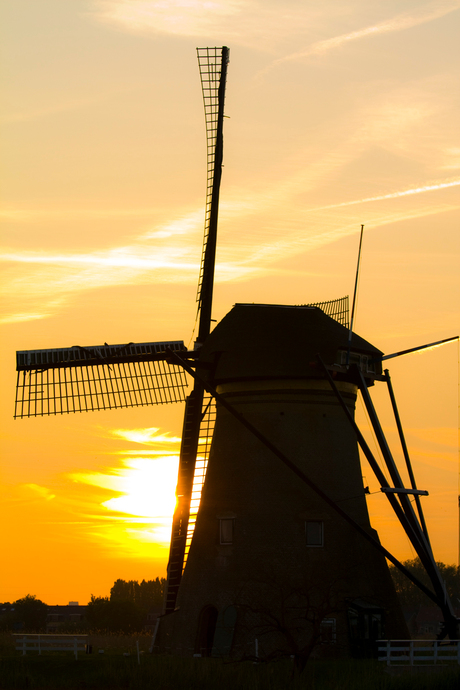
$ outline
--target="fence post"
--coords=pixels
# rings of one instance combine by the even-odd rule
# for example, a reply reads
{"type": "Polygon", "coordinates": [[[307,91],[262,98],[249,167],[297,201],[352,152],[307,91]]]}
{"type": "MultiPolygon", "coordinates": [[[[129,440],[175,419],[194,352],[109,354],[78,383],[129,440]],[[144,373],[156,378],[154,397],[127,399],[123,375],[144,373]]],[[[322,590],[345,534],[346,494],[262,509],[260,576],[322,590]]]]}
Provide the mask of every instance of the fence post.
{"type": "Polygon", "coordinates": [[[437,664],[438,652],[438,640],[435,640],[434,643],[434,664],[437,664]]]}
{"type": "Polygon", "coordinates": [[[409,653],[410,661],[410,666],[413,666],[414,664],[414,642],[412,639],[409,644],[410,646],[410,655],[409,653]]]}
{"type": "Polygon", "coordinates": [[[41,638],[40,634],[38,634],[38,645],[39,655],[41,655],[41,641],[40,637],[41,638]]]}
{"type": "Polygon", "coordinates": [[[23,655],[26,655],[26,648],[27,650],[26,643],[26,638],[23,636],[22,640],[23,644],[23,655]]]}
{"type": "Polygon", "coordinates": [[[389,640],[387,640],[387,664],[389,667],[390,663],[391,643],[391,641],[389,640]]]}

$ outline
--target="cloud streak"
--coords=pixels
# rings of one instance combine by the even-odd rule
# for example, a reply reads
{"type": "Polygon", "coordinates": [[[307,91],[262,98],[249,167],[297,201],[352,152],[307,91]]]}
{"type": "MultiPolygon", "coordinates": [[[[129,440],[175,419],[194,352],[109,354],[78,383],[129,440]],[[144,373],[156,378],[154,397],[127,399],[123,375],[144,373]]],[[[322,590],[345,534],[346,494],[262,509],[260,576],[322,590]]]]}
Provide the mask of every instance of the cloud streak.
{"type": "MultiPolygon", "coordinates": [[[[175,227],[175,232],[170,232],[164,229],[151,230],[140,237],[138,243],[91,253],[46,253],[35,251],[3,251],[0,255],[0,261],[15,264],[30,264],[60,266],[64,267],[73,266],[77,269],[98,267],[104,276],[104,269],[116,268],[127,269],[137,275],[149,271],[173,270],[194,278],[197,270],[196,257],[191,257],[191,247],[183,242],[179,246],[147,244],[148,238],[170,240],[171,235],[182,234],[179,228],[182,223],[189,224],[187,219],[179,219],[166,227],[175,227]]],[[[224,202],[221,206],[221,218],[230,220],[260,212],[262,207],[275,206],[288,202],[295,194],[308,189],[308,181],[295,176],[283,184],[276,185],[276,190],[269,189],[258,195],[254,195],[247,199],[224,202]]],[[[413,196],[451,188],[460,185],[460,178],[392,192],[385,194],[316,207],[297,209],[297,213],[304,215],[310,213],[344,207],[413,196]]],[[[123,273],[111,274],[110,284],[114,278],[117,283],[123,282],[123,273]]],[[[68,278],[61,287],[72,289],[72,279],[68,278]]],[[[227,266],[227,279],[232,279],[231,268],[227,266]]],[[[408,217],[412,217],[412,213],[408,210],[408,217]]],[[[197,216],[193,212],[192,219],[197,216]]],[[[176,272],[175,280],[179,279],[176,272]]]]}
{"type": "Polygon", "coordinates": [[[296,61],[304,58],[323,54],[336,49],[352,41],[384,33],[403,31],[414,27],[443,17],[450,13],[460,9],[460,2],[448,2],[442,3],[436,2],[428,5],[418,13],[404,13],[379,23],[361,29],[316,42],[306,48],[273,61],[269,67],[260,74],[275,66],[288,62],[296,61]]]}
{"type": "MultiPolygon", "coordinates": [[[[460,185],[459,179],[430,183],[384,194],[315,207],[299,204],[296,195],[310,192],[322,177],[321,168],[327,177],[334,162],[322,161],[315,166],[257,194],[249,195],[221,204],[222,229],[216,271],[217,282],[239,281],[250,276],[262,276],[278,272],[271,264],[301,251],[308,251],[329,244],[357,231],[355,217],[337,219],[335,209],[376,204],[364,222],[374,228],[406,219],[421,217],[457,208],[458,204],[434,202],[396,208],[387,206],[385,202],[445,191],[460,185]],[[248,231],[235,234],[226,232],[235,222],[248,226],[248,231]],[[287,216],[279,210],[291,206],[295,209],[287,216]],[[280,223],[285,230],[279,232],[280,223]]],[[[130,245],[95,252],[73,253],[10,250],[0,253],[0,258],[9,268],[4,273],[2,292],[11,305],[0,321],[10,323],[47,318],[65,307],[71,295],[100,288],[131,284],[174,283],[194,284],[197,279],[199,245],[196,234],[188,231],[193,224],[198,232],[196,211],[188,216],[150,230],[130,245]],[[173,241],[177,234],[181,240],[173,241]]]]}
{"type": "Polygon", "coordinates": [[[144,444],[179,444],[181,440],[179,437],[171,436],[168,433],[164,434],[160,434],[156,433],[160,430],[158,427],[150,427],[152,428],[134,429],[117,429],[112,432],[113,436],[135,443],[144,444]]]}
{"type": "Polygon", "coordinates": [[[240,13],[245,3],[240,0],[169,0],[165,2],[161,0],[109,0],[100,0],[95,3],[95,11],[90,14],[99,20],[112,23],[133,32],[151,32],[182,36],[201,36],[211,33],[216,29],[216,25],[221,25],[236,15],[240,13]]]}
{"type": "Polygon", "coordinates": [[[355,200],[309,209],[311,211],[315,211],[331,209],[349,206],[390,199],[400,198],[413,195],[420,194],[427,192],[440,190],[460,185],[460,180],[456,180],[452,181],[428,185],[378,196],[371,197],[355,200]]]}

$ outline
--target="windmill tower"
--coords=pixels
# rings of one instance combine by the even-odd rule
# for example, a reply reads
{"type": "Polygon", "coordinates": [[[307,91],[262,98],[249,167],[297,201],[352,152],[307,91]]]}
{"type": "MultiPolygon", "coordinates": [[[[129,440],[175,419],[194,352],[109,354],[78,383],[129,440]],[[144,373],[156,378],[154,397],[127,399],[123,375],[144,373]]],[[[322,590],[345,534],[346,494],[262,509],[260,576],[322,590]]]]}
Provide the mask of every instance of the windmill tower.
{"type": "Polygon", "coordinates": [[[198,287],[199,328],[195,349],[189,352],[182,341],[136,343],[17,352],[18,379],[15,416],[21,417],[185,401],[186,372],[193,378],[193,389],[186,400],[164,610],[155,637],[155,647],[177,653],[249,656],[254,653],[254,639],[258,641],[260,655],[289,654],[324,635],[343,653],[363,652],[379,636],[407,636],[385,559],[406,570],[380,543],[369,522],[358,454],[359,444],[431,578],[433,590],[416,583],[442,608],[448,634],[456,636],[456,623],[431,551],[415,480],[405,489],[381,429],[368,390],[377,381],[386,381],[392,395],[389,373],[382,374],[382,353],[359,336],[348,333],[348,299],[297,307],[277,305],[236,305],[211,333],[212,301],[219,193],[223,150],[223,124],[228,48],[198,49],[207,129],[208,179],[204,243],[198,287]],[[364,399],[392,481],[390,486],[353,420],[358,391],[364,399]],[[415,496],[416,512],[408,496],[415,496]]]}

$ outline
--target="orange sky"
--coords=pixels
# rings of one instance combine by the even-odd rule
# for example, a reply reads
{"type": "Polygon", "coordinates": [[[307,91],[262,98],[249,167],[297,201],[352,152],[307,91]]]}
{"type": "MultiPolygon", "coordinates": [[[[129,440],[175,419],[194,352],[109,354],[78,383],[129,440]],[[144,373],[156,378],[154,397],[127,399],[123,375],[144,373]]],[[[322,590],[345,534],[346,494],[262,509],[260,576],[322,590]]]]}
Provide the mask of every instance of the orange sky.
{"type": "MultiPolygon", "coordinates": [[[[235,302],[300,303],[329,300],[352,293],[361,222],[365,228],[356,331],[386,353],[459,334],[459,220],[460,152],[458,141],[459,1],[418,2],[414,0],[294,2],[227,0],[160,3],[154,0],[4,0],[0,9],[3,34],[1,196],[2,243],[1,366],[3,393],[0,404],[2,449],[0,483],[4,564],[0,581],[0,601],[12,601],[30,592],[52,605],[107,594],[116,578],[143,580],[164,575],[183,409],[176,405],[14,421],[15,350],[175,339],[192,340],[196,307],[195,298],[203,231],[206,170],[204,119],[195,46],[228,45],[230,49],[214,315],[220,320],[235,302]]],[[[452,564],[458,557],[458,344],[388,362],[419,486],[431,493],[423,501],[436,558],[452,564]]],[[[385,546],[403,559],[415,556],[390,515],[371,471],[364,466],[372,520],[385,546]]],[[[372,391],[391,441],[397,441],[385,391],[377,385],[372,391]]],[[[357,417],[368,427],[360,405],[357,417]]]]}

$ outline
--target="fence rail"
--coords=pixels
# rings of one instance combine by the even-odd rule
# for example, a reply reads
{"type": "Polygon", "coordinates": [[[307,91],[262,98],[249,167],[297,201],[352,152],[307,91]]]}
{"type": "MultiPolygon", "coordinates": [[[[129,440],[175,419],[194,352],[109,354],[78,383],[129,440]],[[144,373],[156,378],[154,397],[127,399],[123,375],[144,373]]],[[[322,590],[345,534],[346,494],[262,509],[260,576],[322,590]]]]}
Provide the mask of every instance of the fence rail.
{"type": "Polygon", "coordinates": [[[42,634],[14,634],[16,651],[22,651],[23,655],[26,655],[27,651],[34,651],[41,655],[42,651],[72,651],[77,659],[79,651],[85,653],[87,648],[88,635],[42,634]]]}
{"type": "Polygon", "coordinates": [[[389,666],[419,666],[455,664],[460,665],[460,640],[454,640],[442,641],[440,640],[377,640],[378,648],[378,658],[389,666]]]}

